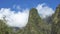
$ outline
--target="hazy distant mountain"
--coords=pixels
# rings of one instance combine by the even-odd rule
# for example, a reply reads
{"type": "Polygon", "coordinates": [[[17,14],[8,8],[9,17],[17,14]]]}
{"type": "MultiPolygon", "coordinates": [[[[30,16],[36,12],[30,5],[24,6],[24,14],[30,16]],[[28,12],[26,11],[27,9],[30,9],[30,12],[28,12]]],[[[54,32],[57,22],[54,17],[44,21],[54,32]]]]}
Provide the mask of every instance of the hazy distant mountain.
{"type": "Polygon", "coordinates": [[[43,22],[50,24],[52,23],[52,16],[48,16],[42,20],[45,21],[43,22]]]}

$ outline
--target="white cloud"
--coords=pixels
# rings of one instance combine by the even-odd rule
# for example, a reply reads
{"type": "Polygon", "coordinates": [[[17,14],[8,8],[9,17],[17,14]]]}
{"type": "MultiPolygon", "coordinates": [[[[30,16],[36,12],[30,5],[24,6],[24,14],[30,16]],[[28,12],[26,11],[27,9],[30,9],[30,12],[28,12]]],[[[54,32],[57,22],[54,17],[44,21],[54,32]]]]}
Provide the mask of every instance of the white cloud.
{"type": "MultiPolygon", "coordinates": [[[[19,10],[19,12],[18,10],[16,14],[15,12],[17,11],[12,11],[11,8],[1,8],[0,11],[0,19],[4,20],[3,19],[4,16],[7,22],[6,24],[9,26],[16,27],[21,27],[19,28],[24,27],[25,27],[28,22],[29,10],[30,9],[22,9],[18,6],[14,5],[13,8],[15,8],[19,10]],[[20,11],[21,9],[22,11],[23,12],[20,11]]],[[[44,17],[49,16],[53,14],[54,12],[54,10],[53,9],[49,7],[44,4],[38,4],[36,8],[38,10],[38,14],[39,13],[41,17],[46,18],[44,17]]]]}
{"type": "Polygon", "coordinates": [[[9,8],[1,8],[0,11],[0,19],[3,19],[4,16],[7,16],[5,18],[7,22],[6,24],[13,27],[22,27],[26,26],[26,25],[28,21],[29,11],[30,10],[26,9],[21,12],[19,10],[16,14],[15,11],[11,11],[11,9],[9,8]]]}
{"type": "Polygon", "coordinates": [[[46,5],[47,4],[38,4],[36,8],[38,11],[38,12],[42,18],[45,18],[47,16],[51,16],[54,12],[54,10],[46,5]]]}

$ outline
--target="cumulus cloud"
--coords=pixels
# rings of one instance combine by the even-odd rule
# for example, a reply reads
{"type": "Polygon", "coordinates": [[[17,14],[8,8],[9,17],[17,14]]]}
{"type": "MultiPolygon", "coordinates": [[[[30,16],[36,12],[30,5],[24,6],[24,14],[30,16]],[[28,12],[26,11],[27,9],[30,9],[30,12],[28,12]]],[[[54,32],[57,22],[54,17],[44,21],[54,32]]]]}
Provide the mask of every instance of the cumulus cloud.
{"type": "MultiPolygon", "coordinates": [[[[20,6],[15,5],[12,7],[18,9],[17,14],[16,11],[12,11],[11,8],[1,8],[0,11],[0,18],[2,21],[4,16],[6,18],[4,19],[8,22],[6,23],[8,26],[15,27],[21,27],[19,28],[24,27],[25,27],[28,22],[29,13],[29,9],[22,9],[22,11],[19,10],[21,10],[20,6]]],[[[41,17],[45,18],[47,16],[51,16],[54,12],[54,10],[46,5],[47,4],[38,4],[36,8],[37,9],[39,14],[40,14],[41,17]]]]}
{"type": "Polygon", "coordinates": [[[11,9],[9,8],[1,8],[0,11],[0,19],[4,20],[3,19],[4,16],[6,18],[4,19],[8,22],[6,24],[13,27],[22,27],[26,26],[27,22],[28,22],[29,10],[28,9],[24,9],[22,12],[18,11],[17,14],[15,11],[11,11],[11,9]]]}
{"type": "Polygon", "coordinates": [[[47,16],[51,16],[54,12],[54,10],[46,5],[45,3],[41,4],[38,4],[36,8],[38,11],[39,15],[43,18],[45,18],[47,16]]]}

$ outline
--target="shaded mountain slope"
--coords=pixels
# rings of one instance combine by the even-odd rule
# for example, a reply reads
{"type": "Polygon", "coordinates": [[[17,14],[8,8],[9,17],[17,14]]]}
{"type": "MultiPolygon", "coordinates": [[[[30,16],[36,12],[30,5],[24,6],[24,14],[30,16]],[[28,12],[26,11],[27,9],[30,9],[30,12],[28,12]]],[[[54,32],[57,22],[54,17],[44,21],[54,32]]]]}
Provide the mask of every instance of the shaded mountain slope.
{"type": "Polygon", "coordinates": [[[55,14],[52,15],[52,29],[51,34],[60,34],[60,4],[56,9],[55,14]]]}

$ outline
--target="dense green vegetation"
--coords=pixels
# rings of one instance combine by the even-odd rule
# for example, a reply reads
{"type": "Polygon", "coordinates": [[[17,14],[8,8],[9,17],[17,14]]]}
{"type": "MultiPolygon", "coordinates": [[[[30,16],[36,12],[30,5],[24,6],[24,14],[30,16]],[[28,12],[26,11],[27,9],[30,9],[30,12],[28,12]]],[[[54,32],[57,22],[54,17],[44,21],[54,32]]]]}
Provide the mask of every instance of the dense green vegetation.
{"type": "MultiPolygon", "coordinates": [[[[0,34],[60,34],[60,4],[56,9],[55,13],[50,17],[53,19],[50,19],[51,23],[46,23],[48,22],[43,21],[43,19],[41,19],[39,15],[37,10],[34,8],[31,9],[29,13],[29,17],[28,22],[26,26],[26,27],[23,28],[18,30],[19,31],[13,31],[15,30],[11,27],[9,27],[6,25],[6,21],[2,20],[0,20],[0,34]]],[[[48,17],[48,19],[49,19],[49,18],[48,17]]]]}
{"type": "Polygon", "coordinates": [[[1,20],[0,21],[0,34],[12,34],[9,32],[12,32],[10,28],[11,27],[8,27],[5,23],[5,21],[1,20]]]}
{"type": "Polygon", "coordinates": [[[49,34],[50,30],[50,26],[49,25],[48,26],[46,22],[45,24],[38,14],[36,9],[34,8],[33,7],[30,11],[30,12],[29,16],[30,14],[27,26],[25,27],[23,33],[20,34],[49,34]]]}
{"type": "Polygon", "coordinates": [[[55,14],[52,15],[52,29],[51,34],[60,34],[60,4],[56,9],[55,14]]]}

